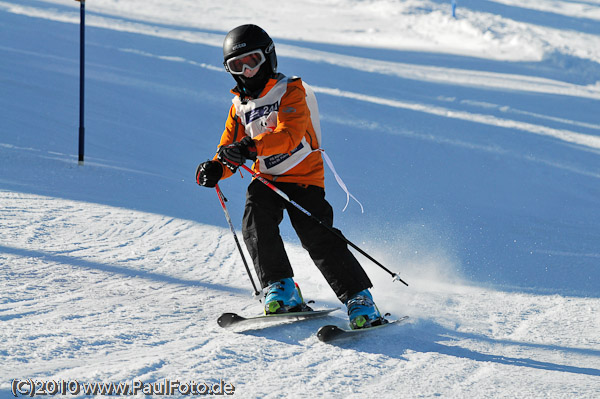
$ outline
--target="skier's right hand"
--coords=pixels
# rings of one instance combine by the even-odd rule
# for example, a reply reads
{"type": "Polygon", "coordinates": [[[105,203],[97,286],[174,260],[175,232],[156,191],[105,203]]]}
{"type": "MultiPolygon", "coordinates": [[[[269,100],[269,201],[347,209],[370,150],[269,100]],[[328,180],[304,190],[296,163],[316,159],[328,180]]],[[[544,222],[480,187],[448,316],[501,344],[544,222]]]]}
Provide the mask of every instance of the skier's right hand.
{"type": "Polygon", "coordinates": [[[196,180],[199,185],[211,188],[216,186],[216,185],[221,178],[223,174],[223,167],[220,162],[212,160],[200,163],[196,171],[196,180]]]}

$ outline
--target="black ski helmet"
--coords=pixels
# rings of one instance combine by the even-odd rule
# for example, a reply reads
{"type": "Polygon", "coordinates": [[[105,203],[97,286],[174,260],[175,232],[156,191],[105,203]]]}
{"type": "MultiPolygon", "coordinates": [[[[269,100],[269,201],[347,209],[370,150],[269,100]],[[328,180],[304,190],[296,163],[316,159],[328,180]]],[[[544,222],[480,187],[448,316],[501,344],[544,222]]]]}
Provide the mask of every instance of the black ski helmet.
{"type": "Polygon", "coordinates": [[[246,91],[246,93],[254,97],[261,92],[268,80],[271,76],[277,72],[277,58],[273,41],[267,33],[260,27],[252,24],[247,24],[236,27],[227,34],[224,40],[223,47],[224,67],[229,71],[226,63],[228,59],[257,49],[261,50],[266,60],[260,68],[258,73],[252,78],[247,78],[242,75],[231,74],[237,83],[239,88],[246,91]]]}

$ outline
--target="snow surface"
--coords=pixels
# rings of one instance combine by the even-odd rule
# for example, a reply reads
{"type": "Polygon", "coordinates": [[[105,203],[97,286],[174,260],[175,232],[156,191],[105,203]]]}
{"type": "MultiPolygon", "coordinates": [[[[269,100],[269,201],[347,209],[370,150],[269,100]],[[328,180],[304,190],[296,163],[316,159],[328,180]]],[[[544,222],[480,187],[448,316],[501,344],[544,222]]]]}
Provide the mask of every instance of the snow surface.
{"type": "MultiPolygon", "coordinates": [[[[86,2],[86,161],[77,165],[79,42],[79,3],[64,0],[0,0],[0,361],[0,397],[11,397],[12,379],[75,380],[82,382],[228,381],[235,386],[235,396],[246,398],[313,397],[600,398],[600,11],[600,1],[458,0],[457,20],[450,16],[450,1],[380,0],[263,1],[250,5],[236,1],[95,0],[86,2]],[[337,211],[335,223],[349,238],[409,282],[409,288],[394,282],[377,267],[358,255],[375,284],[373,292],[381,311],[410,316],[410,322],[374,333],[373,339],[330,345],[319,343],[314,334],[320,325],[347,321],[343,308],[324,319],[242,332],[222,331],[214,321],[224,310],[256,315],[260,310],[214,192],[194,184],[195,165],[214,154],[230,102],[233,79],[222,70],[220,45],[227,30],[249,21],[263,26],[275,39],[282,73],[301,76],[316,88],[321,111],[324,145],[348,187],[365,207],[364,215],[354,203],[342,214],[346,196],[327,172],[327,196],[337,211]]],[[[282,230],[303,294],[321,307],[341,307],[284,220],[282,230]]],[[[221,184],[239,235],[245,189],[250,179],[231,178],[221,184]]]]}

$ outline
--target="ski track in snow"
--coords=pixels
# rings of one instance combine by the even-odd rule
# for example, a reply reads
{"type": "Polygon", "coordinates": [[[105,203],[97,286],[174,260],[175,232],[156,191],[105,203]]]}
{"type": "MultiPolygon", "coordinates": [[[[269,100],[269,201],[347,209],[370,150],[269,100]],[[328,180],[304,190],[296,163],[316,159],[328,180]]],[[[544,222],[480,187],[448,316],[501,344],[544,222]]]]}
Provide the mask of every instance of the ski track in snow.
{"type": "MultiPolygon", "coordinates": [[[[316,62],[323,62],[367,72],[388,75],[425,82],[434,82],[460,86],[573,96],[600,100],[600,81],[595,84],[584,86],[548,79],[529,76],[410,64],[375,60],[320,51],[285,44],[278,46],[278,55],[316,62]]],[[[600,149],[600,136],[584,134],[564,129],[558,129],[489,115],[466,112],[427,104],[411,103],[390,98],[384,98],[327,87],[314,87],[317,93],[338,96],[393,107],[502,127],[543,135],[586,146],[596,150],[600,149]]],[[[142,23],[134,23],[119,19],[93,16],[88,19],[87,25],[205,44],[218,47],[222,46],[222,35],[157,27],[142,23]]],[[[6,3],[0,2],[0,7],[12,12],[35,17],[73,23],[79,23],[77,16],[51,10],[42,11],[33,7],[21,7],[6,3]]],[[[124,51],[175,62],[183,62],[210,70],[224,72],[219,66],[196,62],[179,57],[164,55],[155,55],[133,49],[121,49],[124,51]]],[[[168,86],[156,89],[169,90],[168,86]]],[[[600,129],[600,126],[593,125],[593,129],[600,129]]],[[[111,75],[110,79],[114,81],[116,75],[111,75]]]]}
{"type": "MultiPolygon", "coordinates": [[[[335,316],[292,325],[236,333],[218,328],[215,320],[223,309],[239,309],[247,314],[257,311],[259,304],[251,305],[250,292],[228,230],[149,213],[36,195],[1,191],[0,263],[3,269],[0,342],[11,343],[0,350],[2,358],[0,392],[8,392],[7,378],[72,379],[91,381],[155,381],[163,378],[217,381],[222,378],[234,384],[240,397],[297,397],[312,397],[327,393],[327,397],[387,397],[402,384],[401,397],[434,396],[478,396],[513,397],[510,387],[519,384],[519,397],[535,397],[540,391],[553,392],[557,398],[575,391],[578,397],[594,397],[600,375],[599,305],[596,299],[506,293],[473,287],[415,280],[409,292],[389,281],[379,281],[375,292],[383,311],[412,315],[409,323],[374,334],[379,339],[331,346],[319,343],[314,334],[320,325],[345,319],[341,310],[335,316]],[[280,388],[272,393],[274,375],[280,388]],[[359,358],[362,366],[352,367],[359,358]]],[[[299,268],[298,280],[304,282],[304,295],[328,307],[338,306],[309,268],[299,268]]],[[[300,248],[291,246],[290,251],[294,260],[308,261],[300,248]]]]}
{"type": "MultiPolygon", "coordinates": [[[[346,64],[342,60],[346,58],[356,58],[317,52],[324,55],[317,57],[309,56],[312,51],[299,48],[292,52],[285,51],[288,46],[283,46],[282,54],[298,58],[305,59],[317,62],[328,62],[338,65],[343,65],[368,72],[385,74],[389,73],[406,78],[427,81],[442,81],[449,84],[462,84],[480,87],[493,87],[514,90],[532,91],[542,93],[570,95],[600,99],[600,91],[596,88],[580,89],[573,85],[565,85],[561,82],[549,82],[545,79],[540,79],[488,73],[480,73],[473,71],[460,71],[458,74],[442,68],[432,68],[424,67],[420,74],[419,67],[414,65],[403,65],[395,63],[394,67],[381,70],[371,64],[377,64],[364,59],[358,59],[354,62],[346,64]],[[436,72],[428,73],[424,69],[434,69],[440,72],[438,77],[436,72]],[[396,70],[404,69],[406,73],[390,72],[396,70]],[[465,80],[461,82],[460,75],[464,73],[465,80]],[[368,69],[363,66],[368,63],[372,65],[368,69]]],[[[504,118],[500,118],[489,115],[477,114],[445,108],[428,104],[410,103],[387,98],[378,97],[331,88],[312,86],[316,93],[324,94],[367,102],[389,107],[400,108],[424,113],[480,123],[489,125],[515,129],[529,133],[542,135],[585,146],[596,150],[600,150],[600,136],[584,134],[564,129],[556,129],[537,124],[532,124],[504,118]]],[[[183,62],[204,68],[221,72],[217,66],[198,63],[178,57],[161,56],[125,49],[122,51],[133,52],[145,56],[176,62],[183,62]]],[[[600,130],[600,125],[582,124],[576,121],[564,120],[558,120],[565,123],[600,130]]],[[[504,111],[509,107],[495,106],[491,103],[492,108],[498,108],[504,111]]],[[[482,104],[484,108],[490,108],[490,104],[482,104]]],[[[515,113],[523,113],[518,110],[511,110],[515,113]]],[[[471,103],[478,105],[475,101],[471,103]]]]}

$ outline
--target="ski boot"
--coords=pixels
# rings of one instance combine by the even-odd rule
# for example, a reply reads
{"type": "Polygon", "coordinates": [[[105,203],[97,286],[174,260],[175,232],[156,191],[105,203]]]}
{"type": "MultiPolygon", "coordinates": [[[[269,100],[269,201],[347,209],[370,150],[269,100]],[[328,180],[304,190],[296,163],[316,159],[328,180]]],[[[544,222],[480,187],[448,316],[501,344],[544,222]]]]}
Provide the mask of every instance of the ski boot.
{"type": "Polygon", "coordinates": [[[291,278],[286,278],[279,281],[272,282],[267,288],[266,286],[265,305],[264,310],[266,315],[278,313],[308,311],[313,310],[304,303],[299,287],[291,278]]]}
{"type": "Polygon", "coordinates": [[[371,294],[368,289],[359,292],[350,298],[346,303],[348,314],[350,321],[350,327],[353,329],[358,329],[371,327],[387,323],[387,321],[380,313],[374,302],[371,294]]]}

